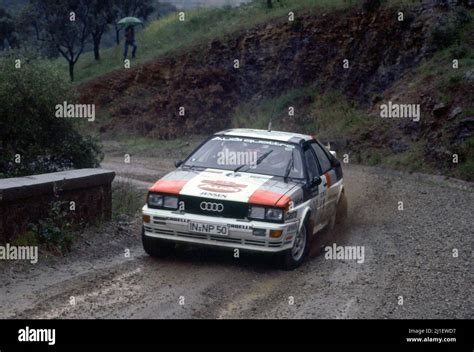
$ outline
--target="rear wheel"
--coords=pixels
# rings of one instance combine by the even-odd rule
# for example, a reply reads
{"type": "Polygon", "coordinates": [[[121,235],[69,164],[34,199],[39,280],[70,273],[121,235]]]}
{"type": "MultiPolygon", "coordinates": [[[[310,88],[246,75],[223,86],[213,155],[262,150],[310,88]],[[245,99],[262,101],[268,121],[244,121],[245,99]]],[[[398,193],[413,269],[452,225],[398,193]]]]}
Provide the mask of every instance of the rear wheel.
{"type": "Polygon", "coordinates": [[[300,266],[304,260],[308,250],[308,234],[307,225],[308,224],[304,223],[301,228],[296,235],[292,248],[287,250],[280,254],[280,265],[283,270],[292,270],[300,266]]]}
{"type": "Polygon", "coordinates": [[[174,251],[175,247],[175,243],[161,239],[151,237],[145,235],[144,230],[142,230],[142,242],[145,252],[149,255],[153,257],[165,257],[169,255],[174,251]]]}

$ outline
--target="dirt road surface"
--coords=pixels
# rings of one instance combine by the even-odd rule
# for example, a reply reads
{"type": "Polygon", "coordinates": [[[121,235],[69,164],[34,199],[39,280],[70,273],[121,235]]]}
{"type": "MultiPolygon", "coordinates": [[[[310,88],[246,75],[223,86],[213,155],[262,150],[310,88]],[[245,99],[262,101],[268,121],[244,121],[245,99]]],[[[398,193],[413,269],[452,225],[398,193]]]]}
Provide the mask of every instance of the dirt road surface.
{"type": "MultiPolygon", "coordinates": [[[[323,232],[318,243],[313,245],[311,257],[297,270],[288,272],[275,269],[271,258],[243,253],[237,260],[231,252],[205,248],[180,247],[172,257],[165,259],[154,259],[147,256],[142,249],[139,235],[140,219],[128,224],[106,226],[99,231],[92,229],[78,239],[72,253],[65,257],[40,258],[38,264],[7,262],[0,265],[0,318],[473,318],[472,261],[474,195],[472,185],[424,175],[408,174],[354,165],[345,165],[344,176],[349,204],[349,217],[346,226],[333,232],[323,232]],[[351,246],[364,246],[365,256],[363,264],[352,260],[328,260],[321,246],[333,244],[351,246]],[[403,202],[403,210],[399,210],[399,202],[403,202]]],[[[115,169],[123,179],[135,175],[136,185],[143,188],[171,168],[171,161],[157,163],[143,158],[138,166],[123,166],[118,160],[108,159],[102,167],[115,169]]]]}

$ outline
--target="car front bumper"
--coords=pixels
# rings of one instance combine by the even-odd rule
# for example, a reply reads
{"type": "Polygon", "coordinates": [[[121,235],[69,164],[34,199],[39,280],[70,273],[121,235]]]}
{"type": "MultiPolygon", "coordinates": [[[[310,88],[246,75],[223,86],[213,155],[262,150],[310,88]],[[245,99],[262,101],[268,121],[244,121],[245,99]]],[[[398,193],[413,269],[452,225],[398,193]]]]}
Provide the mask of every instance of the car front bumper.
{"type": "Polygon", "coordinates": [[[298,228],[298,220],[288,223],[271,223],[265,222],[198,215],[183,212],[149,208],[146,204],[142,209],[144,218],[149,217],[149,222],[143,221],[144,235],[146,236],[168,240],[180,243],[185,243],[223,247],[253,251],[273,253],[280,252],[292,248],[294,239],[298,228]],[[223,225],[228,227],[228,231],[227,235],[222,235],[203,233],[198,233],[189,231],[189,222],[208,224],[223,225]],[[270,231],[282,231],[281,237],[276,238],[270,237],[270,231]],[[254,229],[258,229],[266,235],[259,236],[254,234],[254,229]]]}

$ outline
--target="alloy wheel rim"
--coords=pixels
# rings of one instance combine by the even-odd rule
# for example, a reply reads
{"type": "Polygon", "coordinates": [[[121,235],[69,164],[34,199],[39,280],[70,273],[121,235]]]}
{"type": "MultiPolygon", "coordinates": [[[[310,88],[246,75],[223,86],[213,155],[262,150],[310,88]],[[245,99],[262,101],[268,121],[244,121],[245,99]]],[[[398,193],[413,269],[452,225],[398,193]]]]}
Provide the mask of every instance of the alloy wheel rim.
{"type": "Polygon", "coordinates": [[[306,229],[304,225],[303,224],[301,231],[298,232],[292,249],[292,256],[295,261],[296,261],[300,260],[303,255],[305,249],[306,241],[306,229]]]}

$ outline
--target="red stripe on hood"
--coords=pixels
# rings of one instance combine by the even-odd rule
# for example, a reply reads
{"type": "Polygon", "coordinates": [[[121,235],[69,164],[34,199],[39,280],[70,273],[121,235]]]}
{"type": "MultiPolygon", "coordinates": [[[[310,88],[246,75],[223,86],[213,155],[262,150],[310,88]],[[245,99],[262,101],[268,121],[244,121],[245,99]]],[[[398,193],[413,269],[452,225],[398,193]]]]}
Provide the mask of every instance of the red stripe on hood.
{"type": "Polygon", "coordinates": [[[288,196],[273,192],[264,190],[257,190],[249,197],[249,203],[258,205],[271,206],[284,207],[292,200],[288,196]]]}
{"type": "Polygon", "coordinates": [[[184,180],[159,180],[151,187],[149,189],[150,192],[168,193],[171,194],[179,194],[181,190],[188,181],[184,180]]]}

